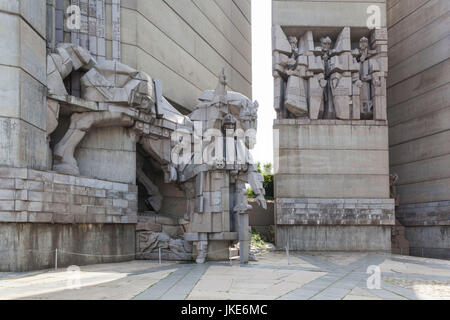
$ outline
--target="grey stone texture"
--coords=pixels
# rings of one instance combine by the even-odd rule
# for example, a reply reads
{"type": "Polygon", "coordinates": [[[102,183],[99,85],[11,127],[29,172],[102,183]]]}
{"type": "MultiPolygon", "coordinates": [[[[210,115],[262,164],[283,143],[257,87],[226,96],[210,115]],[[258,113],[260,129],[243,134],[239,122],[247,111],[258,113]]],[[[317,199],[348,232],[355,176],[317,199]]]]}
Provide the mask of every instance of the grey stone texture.
{"type": "Polygon", "coordinates": [[[352,225],[356,226],[387,225],[393,225],[395,215],[393,199],[324,199],[312,198],[308,199],[290,198],[276,198],[276,225],[352,225]]]}
{"type": "Polygon", "coordinates": [[[274,145],[275,159],[280,159],[275,165],[276,169],[275,182],[275,198],[334,198],[389,199],[388,134],[387,121],[348,121],[332,120],[284,119],[275,121],[274,128],[280,145],[274,145]]]}
{"type": "Polygon", "coordinates": [[[114,263],[134,260],[135,255],[135,227],[131,224],[124,224],[98,223],[94,224],[86,223],[69,224],[53,223],[44,223],[0,222],[0,271],[13,272],[21,272],[54,268],[56,255],[55,249],[58,249],[58,266],[63,268],[73,265],[83,265],[103,263],[114,263]]]}
{"type": "Polygon", "coordinates": [[[387,21],[390,41],[389,58],[390,77],[388,83],[388,117],[389,121],[390,169],[399,175],[397,190],[400,204],[397,210],[398,219],[406,227],[405,234],[410,244],[411,255],[448,258],[450,250],[448,239],[450,189],[450,160],[449,89],[450,77],[449,73],[450,41],[448,33],[450,2],[443,0],[429,1],[387,1],[387,21]]]}
{"type": "Polygon", "coordinates": [[[338,0],[326,0],[322,1],[310,0],[272,0],[273,13],[273,25],[283,25],[294,28],[299,28],[303,26],[310,27],[328,27],[330,28],[347,25],[351,27],[367,28],[367,17],[368,19],[367,9],[369,5],[377,5],[380,9],[381,27],[386,27],[386,0],[352,0],[348,1],[338,0]]]}
{"type": "Polygon", "coordinates": [[[190,222],[183,219],[147,212],[145,213],[140,213],[136,227],[136,258],[139,260],[157,260],[160,258],[165,261],[192,261],[194,257],[193,255],[192,244],[184,239],[184,234],[187,230],[190,222]]]}
{"type": "Polygon", "coordinates": [[[76,176],[64,175],[47,171],[40,171],[29,169],[17,169],[6,167],[0,167],[0,223],[27,223],[84,224],[88,223],[93,224],[137,224],[137,186],[76,176]]]}
{"type": "Polygon", "coordinates": [[[13,1],[1,0],[0,5],[0,50],[2,54],[0,58],[0,165],[16,167],[28,167],[38,169],[47,169],[46,137],[45,135],[46,127],[45,110],[46,106],[45,91],[46,50],[45,39],[46,30],[45,23],[45,0],[31,1],[13,1]]]}
{"type": "Polygon", "coordinates": [[[450,227],[447,225],[443,226],[414,226],[406,227],[405,236],[408,239],[410,247],[410,254],[414,256],[450,260],[450,227]]]}
{"type": "MultiPolygon", "coordinates": [[[[372,30],[358,40],[359,46],[352,45],[352,41],[356,41],[350,27],[346,26],[341,29],[337,37],[332,38],[328,35],[320,38],[320,46],[316,46],[315,36],[324,30],[307,29],[299,38],[297,31],[293,33],[287,33],[285,24],[272,26],[273,73],[275,86],[275,97],[274,107],[277,112],[278,119],[289,118],[296,118],[358,120],[363,119],[386,120],[386,80],[388,68],[387,47],[387,29],[383,28],[372,30]]],[[[299,25],[305,22],[299,20],[299,25]]]]}
{"type": "Polygon", "coordinates": [[[276,230],[276,247],[280,250],[285,250],[288,244],[289,250],[296,251],[378,251],[391,252],[391,226],[376,226],[316,225],[295,225],[291,226],[283,225],[277,225],[276,230]]]}
{"type": "Polygon", "coordinates": [[[175,0],[162,1],[158,0],[121,0],[121,25],[126,27],[121,27],[121,61],[135,68],[146,72],[162,80],[166,97],[177,105],[189,111],[193,110],[202,91],[210,88],[210,84],[217,82],[219,73],[224,66],[229,77],[230,88],[251,97],[251,33],[250,0],[179,1],[175,0]]]}
{"type": "Polygon", "coordinates": [[[279,248],[286,246],[286,238],[292,237],[292,250],[391,250],[391,237],[390,226],[395,224],[395,201],[390,199],[388,125],[386,118],[386,79],[388,68],[387,54],[386,1],[282,1],[274,0],[272,21],[275,88],[275,107],[278,119],[274,123],[275,193],[275,223],[276,243],[279,248]],[[374,5],[379,9],[380,17],[379,29],[370,31],[368,27],[369,7],[374,5]]]}

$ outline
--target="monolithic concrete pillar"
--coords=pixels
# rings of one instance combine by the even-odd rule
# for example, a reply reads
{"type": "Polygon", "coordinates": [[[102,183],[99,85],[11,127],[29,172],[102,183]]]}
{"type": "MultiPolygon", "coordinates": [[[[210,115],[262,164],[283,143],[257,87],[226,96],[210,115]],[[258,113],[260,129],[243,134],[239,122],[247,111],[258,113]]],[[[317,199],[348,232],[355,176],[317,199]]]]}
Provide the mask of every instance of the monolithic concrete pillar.
{"type": "Polygon", "coordinates": [[[0,138],[0,166],[25,167],[43,169],[47,168],[46,111],[46,0],[0,0],[0,138]]]}

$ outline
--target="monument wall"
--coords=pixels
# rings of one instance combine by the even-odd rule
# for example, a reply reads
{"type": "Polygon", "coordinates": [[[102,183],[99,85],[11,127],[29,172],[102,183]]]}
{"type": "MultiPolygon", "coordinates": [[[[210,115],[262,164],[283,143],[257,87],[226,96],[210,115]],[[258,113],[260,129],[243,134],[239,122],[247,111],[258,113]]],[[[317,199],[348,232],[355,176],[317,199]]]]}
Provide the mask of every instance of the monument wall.
{"type": "Polygon", "coordinates": [[[274,123],[275,195],[276,244],[279,249],[288,246],[292,250],[347,250],[351,251],[370,250],[391,251],[391,226],[395,223],[394,202],[389,191],[388,126],[386,112],[387,41],[385,1],[274,1],[273,3],[273,31],[275,106],[277,118],[274,123]],[[376,5],[379,10],[379,24],[377,30],[368,30],[369,5],[376,5]]]}
{"type": "Polygon", "coordinates": [[[250,0],[216,0],[208,1],[200,0],[188,1],[170,0],[166,1],[156,0],[121,0],[121,50],[122,62],[152,75],[162,81],[166,99],[189,112],[193,110],[202,91],[208,89],[217,82],[217,76],[224,66],[229,80],[229,89],[240,92],[251,98],[251,13],[250,0]]]}
{"type": "MultiPolygon", "coordinates": [[[[226,123],[230,128],[238,122],[240,126],[255,126],[258,106],[243,95],[230,91],[228,95],[226,87],[251,95],[250,0],[205,1],[83,0],[36,0],[30,1],[0,0],[0,48],[4,53],[0,61],[0,270],[5,271],[23,271],[52,266],[59,251],[59,267],[76,264],[133,260],[136,248],[135,233],[139,210],[141,223],[158,216],[161,231],[143,229],[142,242],[147,246],[137,248],[151,256],[158,247],[170,248],[170,257],[180,259],[179,253],[193,257],[192,246],[183,237],[193,209],[189,204],[195,197],[199,216],[211,214],[211,207],[203,205],[212,195],[201,189],[195,192],[195,167],[179,168],[171,161],[172,133],[180,129],[193,133],[192,119],[179,112],[195,111],[203,121],[208,107],[215,112],[208,120],[226,123]],[[218,81],[220,70],[224,67],[217,92],[205,90],[218,81]]],[[[246,166],[231,170],[233,174],[239,173],[239,186],[235,190],[235,179],[230,184],[230,192],[236,192],[242,228],[231,231],[224,226],[215,229],[208,239],[208,229],[194,238],[202,243],[195,255],[201,255],[200,261],[205,261],[209,252],[212,258],[220,258],[215,252],[218,241],[224,248],[219,255],[228,257],[228,246],[231,242],[244,239],[243,250],[248,246],[248,226],[246,198],[242,196],[242,184],[247,180],[247,171],[254,189],[262,193],[262,187],[253,167],[246,166]],[[230,233],[233,237],[223,237],[223,231],[230,233]]],[[[235,213],[225,202],[215,203],[214,210],[221,204],[230,222],[235,213]]],[[[202,167],[201,172],[209,178],[208,167],[202,167]]],[[[198,225],[195,221],[190,224],[193,230],[198,225]]],[[[260,204],[265,204],[260,194],[260,204]]]]}
{"type": "Polygon", "coordinates": [[[449,32],[450,18],[449,14],[450,2],[445,0],[416,1],[387,1],[389,41],[389,60],[390,76],[388,80],[388,103],[390,162],[391,171],[399,176],[397,189],[400,203],[396,213],[398,219],[406,228],[405,233],[410,245],[410,251],[412,255],[450,259],[450,85],[450,43],[449,32]]]}
{"type": "Polygon", "coordinates": [[[45,1],[24,0],[26,1],[0,1],[0,49],[2,53],[0,59],[0,166],[7,166],[26,167],[44,170],[47,166],[46,127],[45,111],[46,107],[46,68],[45,1]]]}

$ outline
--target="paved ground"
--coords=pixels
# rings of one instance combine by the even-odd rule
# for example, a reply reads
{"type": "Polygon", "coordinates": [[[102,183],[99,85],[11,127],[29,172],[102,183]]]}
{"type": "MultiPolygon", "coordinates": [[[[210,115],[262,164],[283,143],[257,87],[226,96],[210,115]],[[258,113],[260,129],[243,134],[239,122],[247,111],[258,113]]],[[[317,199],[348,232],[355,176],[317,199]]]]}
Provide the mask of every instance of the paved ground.
{"type": "Polygon", "coordinates": [[[359,300],[402,299],[443,299],[450,300],[450,261],[418,258],[405,256],[369,253],[291,253],[289,259],[282,252],[273,252],[258,257],[259,261],[253,262],[246,266],[239,266],[235,261],[232,267],[229,263],[208,263],[204,265],[167,263],[161,264],[151,261],[135,261],[124,263],[86,266],[74,271],[63,269],[56,271],[45,271],[21,274],[14,273],[0,273],[0,299],[177,299],[243,299],[247,300],[328,299],[359,300]],[[380,289],[373,288],[377,283],[379,278],[380,289]],[[369,267],[376,272],[367,273],[369,267]],[[381,275],[377,278],[377,270],[381,271],[381,275]]]}

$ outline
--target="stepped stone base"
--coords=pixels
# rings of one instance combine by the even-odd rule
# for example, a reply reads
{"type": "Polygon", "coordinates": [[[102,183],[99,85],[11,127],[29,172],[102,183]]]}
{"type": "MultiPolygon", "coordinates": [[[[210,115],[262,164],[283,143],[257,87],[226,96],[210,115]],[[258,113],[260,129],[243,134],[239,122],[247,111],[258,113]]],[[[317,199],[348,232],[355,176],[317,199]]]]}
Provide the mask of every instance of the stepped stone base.
{"type": "Polygon", "coordinates": [[[58,267],[133,260],[135,251],[135,225],[137,221],[137,186],[101,180],[21,168],[0,167],[0,271],[27,271],[55,267],[55,249],[61,250],[58,256],[58,267]],[[119,257],[105,257],[103,256],[128,255],[119,257]]]}
{"type": "Polygon", "coordinates": [[[405,237],[405,227],[397,220],[396,219],[396,224],[392,228],[392,253],[394,254],[405,255],[409,255],[410,253],[408,240],[405,237]]]}
{"type": "Polygon", "coordinates": [[[391,226],[395,224],[395,204],[393,199],[316,199],[312,198],[306,199],[282,198],[276,200],[276,244],[278,249],[284,249],[289,241],[289,250],[340,251],[391,251],[391,226]]]}
{"type": "Polygon", "coordinates": [[[64,224],[30,223],[0,223],[0,272],[23,272],[54,268],[55,264],[55,249],[58,248],[58,267],[63,268],[73,265],[79,266],[93,264],[121,262],[135,260],[135,226],[131,224],[64,224]]]}
{"type": "Polygon", "coordinates": [[[316,226],[296,225],[288,226],[284,225],[276,227],[276,247],[280,250],[285,250],[288,242],[290,251],[374,251],[391,252],[391,226],[316,226]]]}
{"type": "Polygon", "coordinates": [[[408,204],[401,205],[396,212],[397,217],[405,228],[405,237],[409,242],[410,255],[422,257],[442,259],[450,259],[450,201],[435,202],[408,204]]]}

